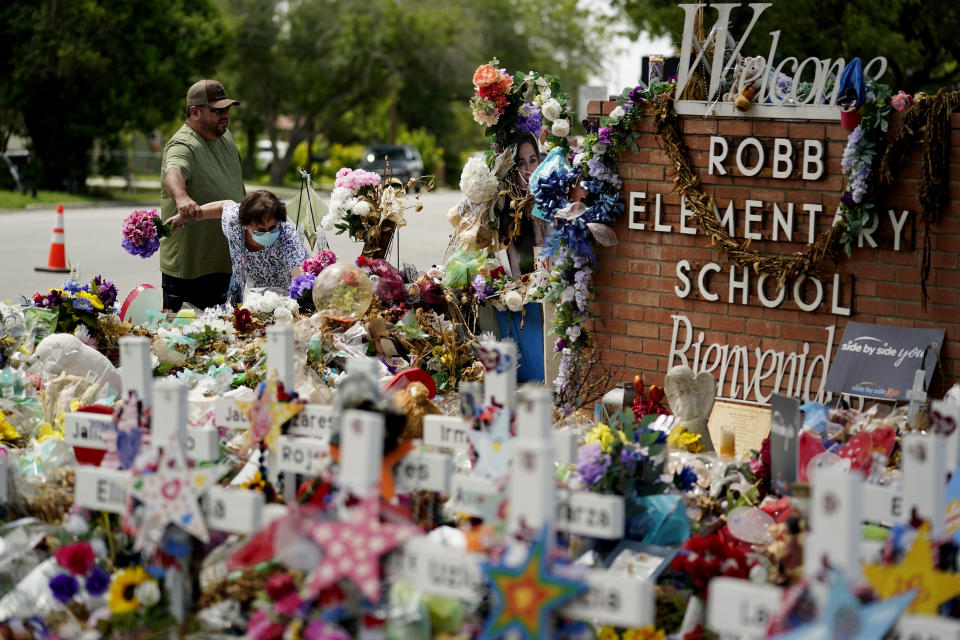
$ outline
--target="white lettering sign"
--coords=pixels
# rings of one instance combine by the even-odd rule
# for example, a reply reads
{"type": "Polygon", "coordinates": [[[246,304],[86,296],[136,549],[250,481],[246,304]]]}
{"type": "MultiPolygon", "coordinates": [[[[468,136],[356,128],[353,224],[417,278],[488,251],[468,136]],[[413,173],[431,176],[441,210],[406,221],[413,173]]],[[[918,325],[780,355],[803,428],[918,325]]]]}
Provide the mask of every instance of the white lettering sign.
{"type": "Polygon", "coordinates": [[[397,467],[395,474],[397,489],[401,492],[409,492],[419,490],[435,491],[444,494],[449,493],[451,480],[452,462],[448,454],[419,451],[412,451],[403,458],[397,467]]]}
{"type": "Polygon", "coordinates": [[[624,498],[620,495],[607,495],[578,491],[560,490],[558,494],[556,509],[556,525],[558,530],[596,538],[609,539],[618,539],[624,536],[625,516],[624,498]]]}
{"type": "Polygon", "coordinates": [[[131,474],[126,471],[81,465],[76,467],[75,484],[75,503],[79,506],[95,510],[116,513],[123,513],[126,508],[128,492],[131,484],[131,474]]]}
{"type": "Polygon", "coordinates": [[[71,445],[103,450],[108,449],[113,438],[114,426],[112,416],[80,412],[70,412],[65,415],[64,424],[64,441],[71,445]]]}
{"type": "Polygon", "coordinates": [[[326,459],[329,454],[329,447],[328,443],[311,439],[286,436],[279,436],[275,448],[277,452],[277,463],[278,471],[298,473],[306,475],[314,475],[320,471],[326,463],[326,459]]]}
{"type": "Polygon", "coordinates": [[[426,445],[450,449],[459,449],[466,450],[469,445],[467,435],[471,428],[471,422],[462,418],[438,415],[425,415],[423,422],[423,441],[426,445]]]}
{"type": "Polygon", "coordinates": [[[761,639],[766,637],[767,627],[773,615],[779,610],[782,590],[778,587],[767,584],[756,584],[749,581],[732,578],[719,577],[711,580],[709,586],[709,597],[707,601],[707,623],[710,628],[720,633],[743,639],[761,639]]]}
{"type": "Polygon", "coordinates": [[[632,628],[646,626],[654,622],[654,594],[652,582],[646,581],[604,570],[591,570],[584,576],[589,590],[570,604],[560,609],[563,616],[579,620],[595,620],[601,624],[632,628]]]}

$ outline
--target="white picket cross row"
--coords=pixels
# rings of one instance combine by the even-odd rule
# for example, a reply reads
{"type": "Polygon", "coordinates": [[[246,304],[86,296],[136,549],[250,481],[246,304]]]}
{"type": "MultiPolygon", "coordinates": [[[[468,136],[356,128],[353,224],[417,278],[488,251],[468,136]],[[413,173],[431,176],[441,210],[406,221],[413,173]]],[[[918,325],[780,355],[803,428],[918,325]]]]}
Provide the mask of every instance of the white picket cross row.
{"type": "Polygon", "coordinates": [[[546,530],[546,540],[552,541],[555,524],[556,482],[554,475],[554,447],[551,439],[516,438],[513,443],[513,457],[509,483],[509,494],[510,506],[507,530],[514,535],[525,532],[546,530]]]}
{"type": "Polygon", "coordinates": [[[266,328],[266,353],[267,357],[266,366],[268,380],[272,376],[282,385],[287,393],[294,393],[294,355],[295,349],[293,327],[272,325],[266,328]]]}
{"type": "Polygon", "coordinates": [[[150,345],[150,340],[145,337],[126,336],[119,339],[120,360],[121,366],[120,370],[123,389],[121,400],[125,400],[131,390],[135,391],[138,398],[141,402],[144,410],[152,406],[153,378],[153,372],[150,345]]]}
{"type": "Polygon", "coordinates": [[[822,572],[824,559],[834,568],[843,572],[853,584],[861,579],[860,558],[860,546],[861,508],[860,499],[862,480],[859,472],[850,472],[834,467],[822,467],[813,470],[811,495],[809,509],[810,529],[806,537],[804,553],[804,574],[813,577],[822,572]]]}

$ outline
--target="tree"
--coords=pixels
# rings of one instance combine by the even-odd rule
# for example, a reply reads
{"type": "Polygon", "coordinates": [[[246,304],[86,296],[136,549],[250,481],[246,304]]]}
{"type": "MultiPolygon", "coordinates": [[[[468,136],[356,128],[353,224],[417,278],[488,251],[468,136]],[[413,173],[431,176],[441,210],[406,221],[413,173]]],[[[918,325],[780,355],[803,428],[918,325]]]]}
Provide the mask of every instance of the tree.
{"type": "Polygon", "coordinates": [[[38,187],[53,189],[84,189],[88,166],[87,155],[94,139],[126,129],[149,129],[181,110],[188,85],[213,71],[225,52],[225,29],[219,10],[208,0],[86,0],[82,2],[43,1],[2,3],[0,14],[0,104],[21,113],[31,141],[38,187]]]}
{"type": "MultiPolygon", "coordinates": [[[[748,55],[766,55],[770,45],[770,32],[780,29],[779,56],[829,58],[843,57],[848,60],[858,56],[865,61],[877,56],[887,56],[889,80],[893,89],[937,91],[940,87],[954,87],[960,82],[960,40],[955,36],[960,29],[960,7],[954,3],[929,3],[918,0],[792,0],[788,2],[775,2],[762,14],[743,51],[748,55]]],[[[671,37],[679,45],[685,13],[674,0],[613,0],[614,4],[623,10],[638,30],[671,37]]],[[[753,13],[745,6],[733,11],[733,33],[739,36],[753,13]]],[[[706,12],[705,24],[709,27],[717,13],[711,9],[706,12]]]]}

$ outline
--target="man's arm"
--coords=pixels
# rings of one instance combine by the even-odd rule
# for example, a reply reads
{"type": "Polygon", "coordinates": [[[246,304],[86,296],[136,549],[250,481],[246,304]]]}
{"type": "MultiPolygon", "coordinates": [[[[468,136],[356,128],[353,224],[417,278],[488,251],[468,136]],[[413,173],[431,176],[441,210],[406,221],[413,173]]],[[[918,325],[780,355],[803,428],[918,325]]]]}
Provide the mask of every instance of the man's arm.
{"type": "Polygon", "coordinates": [[[191,198],[187,192],[186,183],[179,169],[175,168],[168,168],[164,175],[164,184],[168,192],[175,202],[177,207],[178,214],[182,220],[187,220],[199,218],[202,213],[200,206],[191,198]]]}

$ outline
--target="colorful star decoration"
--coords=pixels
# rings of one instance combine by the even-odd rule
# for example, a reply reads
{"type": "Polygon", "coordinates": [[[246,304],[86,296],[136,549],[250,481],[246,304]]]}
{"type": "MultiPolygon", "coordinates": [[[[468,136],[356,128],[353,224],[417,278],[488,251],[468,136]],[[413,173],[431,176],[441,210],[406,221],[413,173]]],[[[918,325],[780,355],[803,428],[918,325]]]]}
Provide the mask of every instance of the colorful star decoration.
{"type": "Polygon", "coordinates": [[[884,636],[907,607],[916,593],[912,591],[890,598],[863,606],[853,594],[845,578],[838,571],[833,571],[824,615],[815,622],[797,628],[787,633],[775,636],[776,640],[875,640],[884,636]]]}
{"type": "Polygon", "coordinates": [[[501,637],[514,630],[528,640],[544,637],[549,624],[549,618],[554,611],[582,594],[588,588],[581,582],[549,573],[544,534],[534,543],[524,564],[514,567],[484,563],[483,567],[492,591],[494,603],[480,637],[489,640],[501,637]]]}
{"type": "Polygon", "coordinates": [[[350,510],[342,521],[321,521],[308,524],[308,535],[323,550],[323,558],[308,579],[305,589],[305,598],[316,598],[320,592],[343,578],[347,578],[359,588],[363,596],[375,604],[380,601],[380,557],[404,543],[409,538],[420,531],[411,524],[397,524],[381,523],[379,515],[379,496],[371,496],[363,499],[358,507],[350,510]]]}
{"type": "Polygon", "coordinates": [[[162,447],[156,471],[139,475],[134,479],[132,493],[134,497],[143,503],[143,515],[135,543],[137,550],[156,544],[163,534],[167,524],[173,523],[205,543],[209,541],[209,535],[198,499],[211,486],[215,484],[219,473],[219,467],[188,468],[183,453],[178,445],[162,447]]]}
{"type": "Polygon", "coordinates": [[[268,447],[272,447],[281,433],[281,427],[303,410],[304,404],[292,402],[281,402],[277,400],[278,387],[275,379],[271,378],[266,383],[261,383],[257,397],[253,402],[245,403],[237,403],[241,410],[246,410],[250,421],[250,425],[244,447],[244,451],[248,451],[256,447],[262,442],[268,447]]]}
{"type": "Polygon", "coordinates": [[[929,523],[923,523],[913,544],[900,563],[894,566],[874,565],[865,565],[863,569],[866,579],[881,597],[886,597],[914,589],[918,592],[908,611],[912,613],[936,615],[940,604],[960,595],[960,575],[936,570],[933,561],[933,553],[929,533],[929,523]]]}

